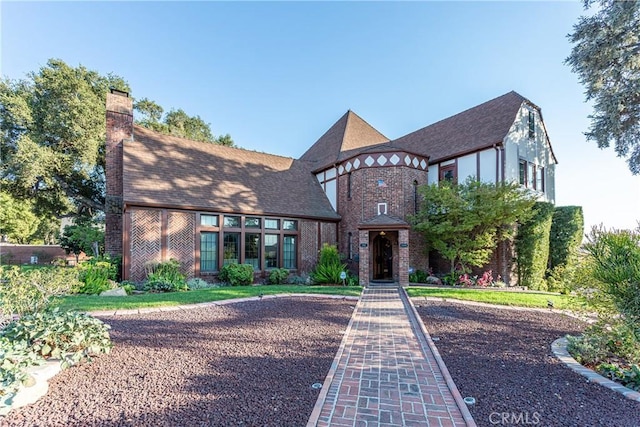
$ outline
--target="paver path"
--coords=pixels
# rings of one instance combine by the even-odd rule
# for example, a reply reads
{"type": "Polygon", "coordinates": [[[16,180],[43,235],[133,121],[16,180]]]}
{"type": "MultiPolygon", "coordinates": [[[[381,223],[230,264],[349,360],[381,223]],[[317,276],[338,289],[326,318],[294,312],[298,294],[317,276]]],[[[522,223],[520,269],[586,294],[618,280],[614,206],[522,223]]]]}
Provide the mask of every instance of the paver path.
{"type": "Polygon", "coordinates": [[[309,422],[308,426],[460,426],[475,425],[466,408],[461,409],[454,396],[457,390],[451,391],[407,300],[402,297],[398,288],[371,288],[366,288],[354,311],[349,327],[309,422]]]}

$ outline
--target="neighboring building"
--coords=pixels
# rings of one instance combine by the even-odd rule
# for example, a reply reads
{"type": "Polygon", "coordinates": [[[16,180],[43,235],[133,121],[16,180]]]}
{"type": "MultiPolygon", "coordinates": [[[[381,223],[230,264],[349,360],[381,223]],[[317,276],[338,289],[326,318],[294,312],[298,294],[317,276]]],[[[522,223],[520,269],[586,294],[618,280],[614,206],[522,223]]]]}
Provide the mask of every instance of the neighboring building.
{"type": "MultiPolygon", "coordinates": [[[[314,268],[322,243],[337,244],[352,270],[358,272],[361,285],[373,280],[390,280],[407,284],[409,267],[426,269],[429,263],[420,235],[411,229],[406,219],[419,206],[418,185],[446,179],[461,181],[470,176],[489,182],[517,181],[538,194],[541,200],[555,202],[554,171],[556,163],[539,108],[514,91],[395,140],[390,140],[350,110],[342,116],[299,160],[163,135],[133,124],[132,99],[125,93],[115,91],[107,97],[107,168],[106,251],[112,254],[123,254],[123,277],[132,280],[144,280],[146,263],[176,258],[181,262],[185,274],[191,277],[213,278],[225,263],[251,263],[257,272],[264,273],[271,268],[284,267],[301,274],[314,268]]],[[[511,260],[507,246],[502,245],[490,266],[508,280],[511,260]]]]}

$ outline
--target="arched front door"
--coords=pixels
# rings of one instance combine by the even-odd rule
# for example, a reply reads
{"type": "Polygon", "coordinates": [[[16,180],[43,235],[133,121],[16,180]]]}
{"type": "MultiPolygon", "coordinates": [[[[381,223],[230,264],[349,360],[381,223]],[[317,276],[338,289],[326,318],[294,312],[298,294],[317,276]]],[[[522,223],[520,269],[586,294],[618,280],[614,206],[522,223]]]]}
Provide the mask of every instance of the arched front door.
{"type": "Polygon", "coordinates": [[[373,240],[373,280],[393,280],[393,251],[391,241],[383,235],[378,235],[373,240]]]}

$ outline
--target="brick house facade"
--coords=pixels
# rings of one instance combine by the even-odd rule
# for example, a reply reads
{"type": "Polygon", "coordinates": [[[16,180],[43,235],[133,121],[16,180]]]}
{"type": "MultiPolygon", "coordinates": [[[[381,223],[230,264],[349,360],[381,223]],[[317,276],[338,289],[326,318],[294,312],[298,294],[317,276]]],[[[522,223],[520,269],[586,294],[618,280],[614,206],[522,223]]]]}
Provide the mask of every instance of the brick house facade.
{"type": "MultiPolygon", "coordinates": [[[[147,263],[177,258],[186,276],[213,279],[224,264],[239,262],[252,264],[260,276],[272,268],[285,267],[298,274],[307,274],[315,265],[323,243],[336,244],[363,286],[373,279],[408,284],[409,268],[428,269],[429,259],[419,234],[411,229],[407,218],[419,208],[418,186],[445,179],[464,180],[468,176],[491,182],[518,180],[545,200],[553,202],[555,160],[538,107],[514,91],[395,140],[390,140],[350,110],[298,159],[289,158],[162,135],[133,124],[132,99],[125,93],[115,91],[107,96],[106,177],[107,181],[106,246],[107,253],[123,255],[123,278],[136,281],[144,280],[147,263]]],[[[509,245],[502,244],[489,265],[509,281],[512,261],[509,245]]]]}

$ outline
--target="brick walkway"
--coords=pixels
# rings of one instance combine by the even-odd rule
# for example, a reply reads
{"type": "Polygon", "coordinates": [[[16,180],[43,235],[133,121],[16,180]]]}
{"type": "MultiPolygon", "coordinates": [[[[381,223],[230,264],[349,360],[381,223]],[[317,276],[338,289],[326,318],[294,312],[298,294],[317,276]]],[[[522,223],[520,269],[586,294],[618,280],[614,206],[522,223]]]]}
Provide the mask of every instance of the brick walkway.
{"type": "Polygon", "coordinates": [[[442,371],[437,362],[439,355],[434,354],[408,301],[398,288],[366,288],[357,305],[344,338],[307,426],[476,426],[446,371],[442,371]]]}

